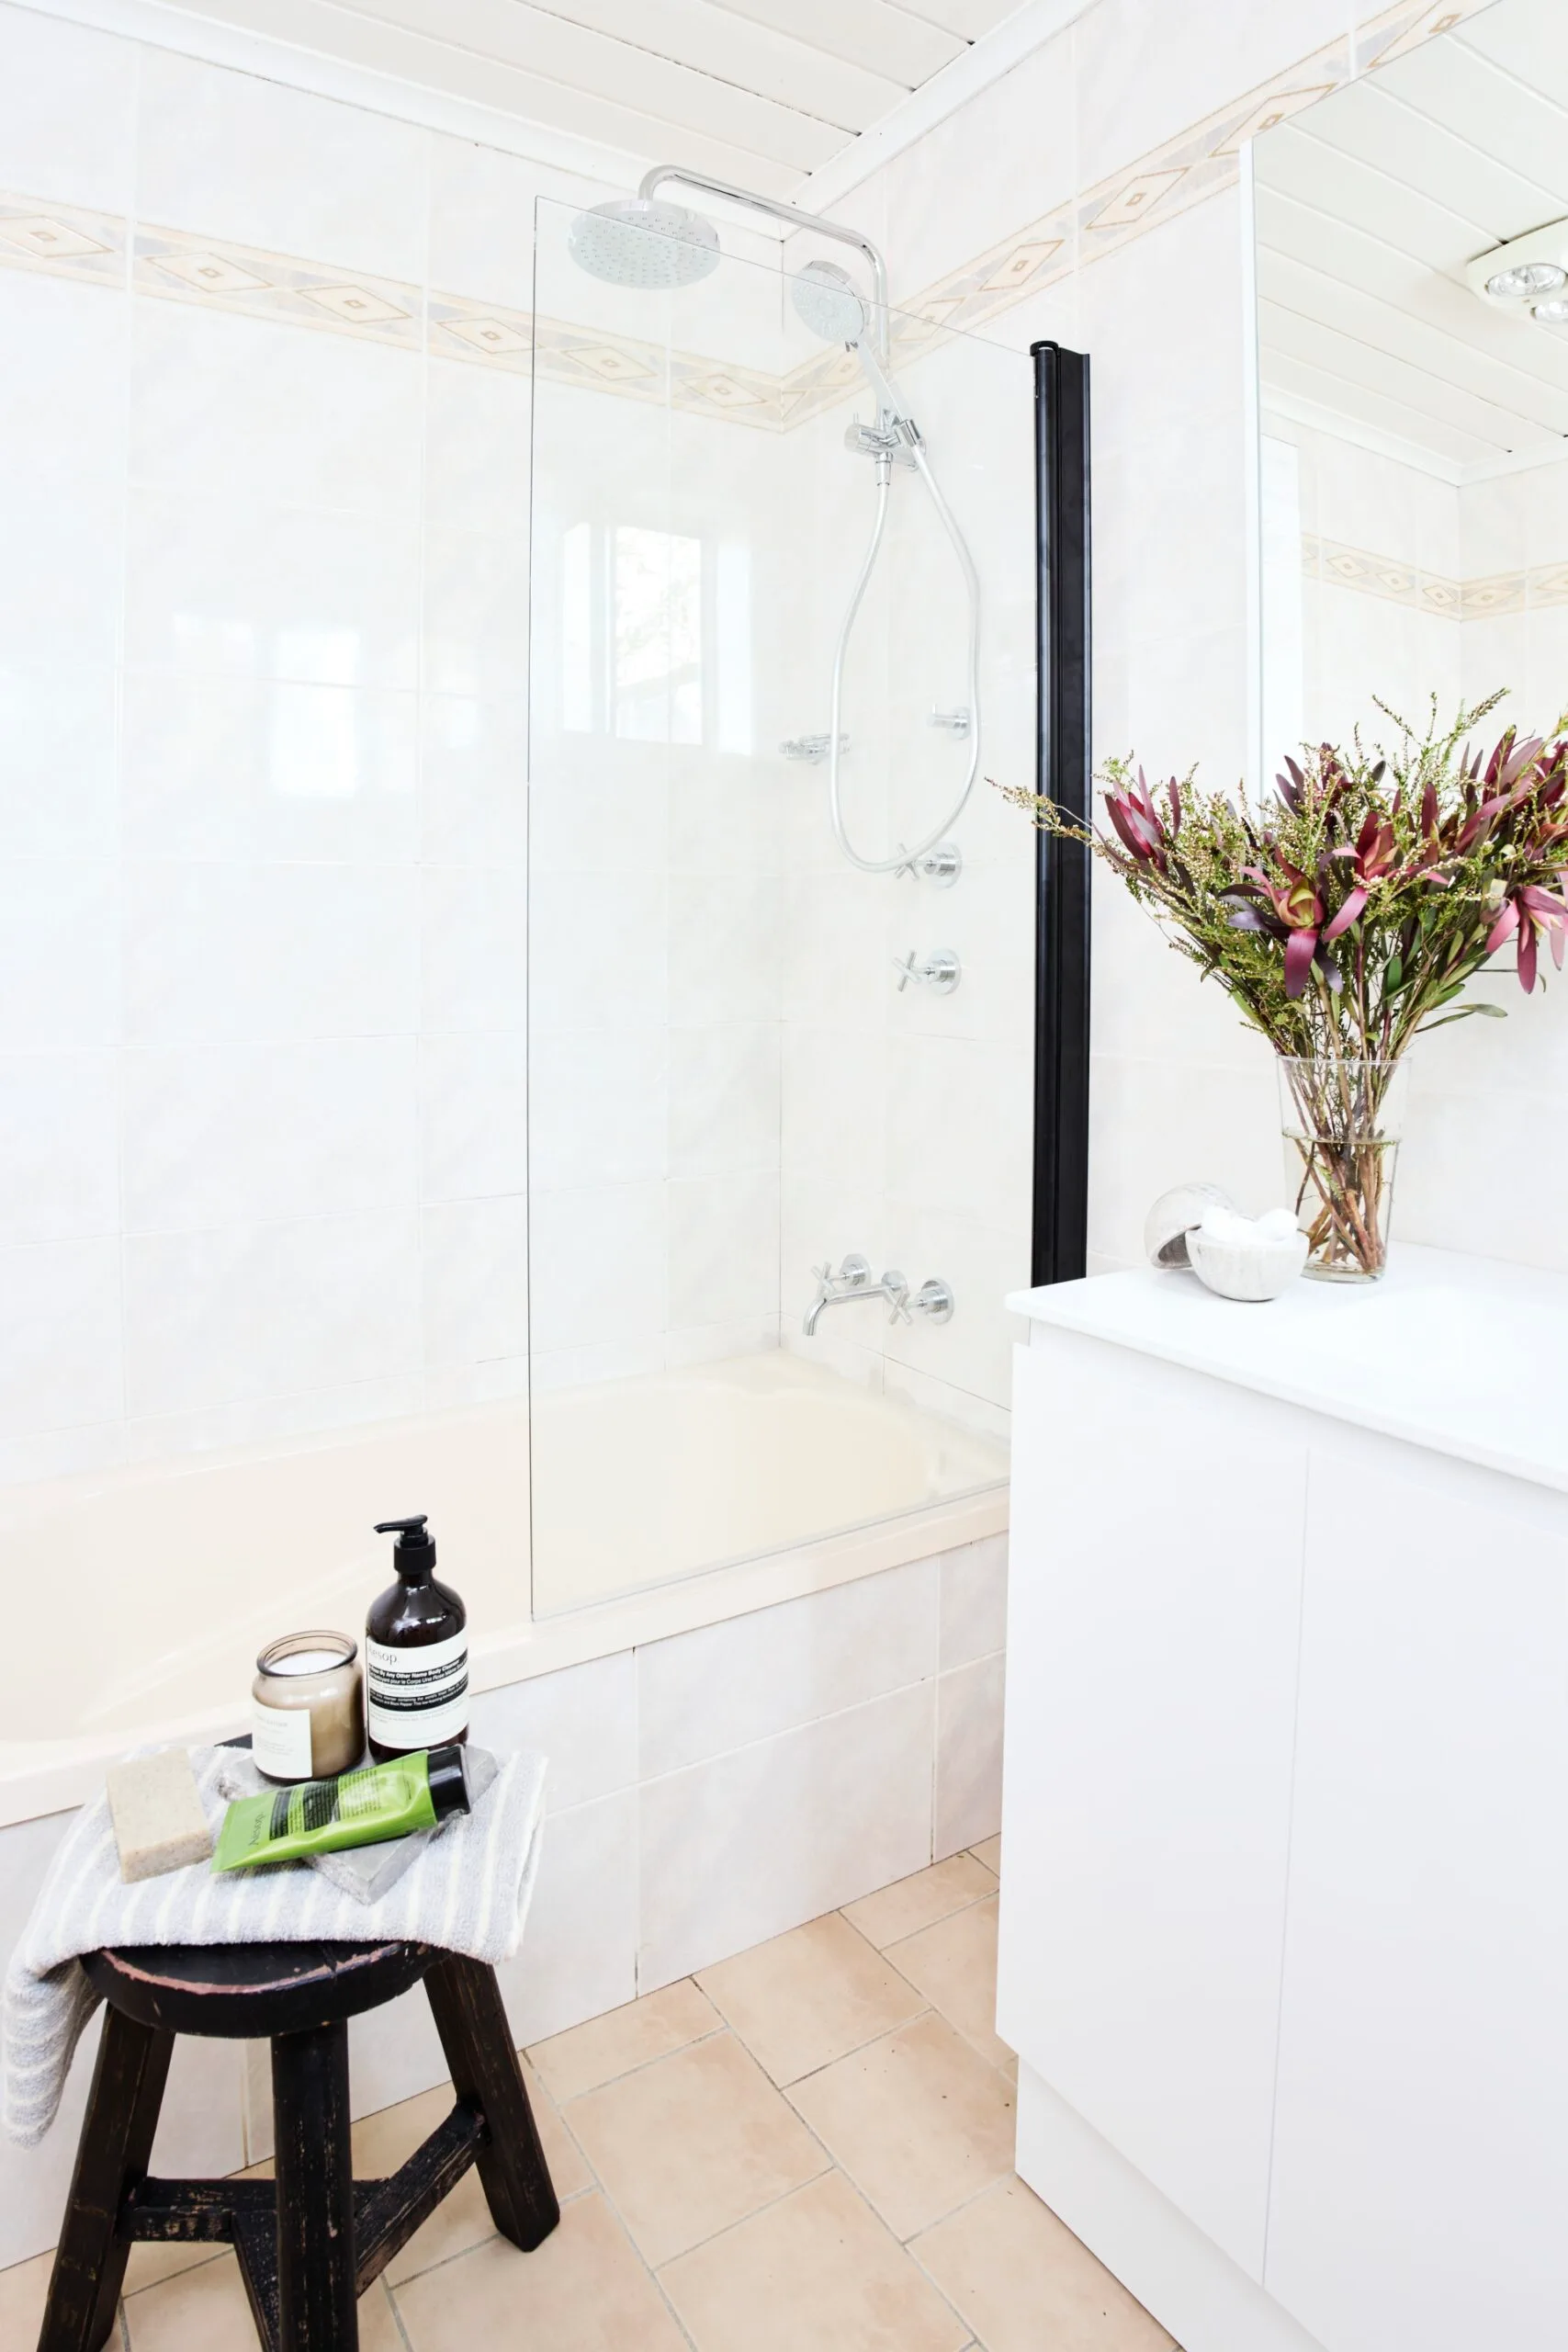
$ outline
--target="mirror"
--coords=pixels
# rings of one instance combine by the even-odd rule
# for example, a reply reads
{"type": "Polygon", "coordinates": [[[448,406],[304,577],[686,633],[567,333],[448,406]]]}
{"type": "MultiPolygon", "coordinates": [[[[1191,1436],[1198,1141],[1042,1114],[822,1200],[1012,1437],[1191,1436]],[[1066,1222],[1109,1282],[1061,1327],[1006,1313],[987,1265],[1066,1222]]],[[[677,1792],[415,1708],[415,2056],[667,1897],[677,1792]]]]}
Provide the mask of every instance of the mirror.
{"type": "Polygon", "coordinates": [[[1377,715],[1374,695],[1423,728],[1433,692],[1442,712],[1506,686],[1497,723],[1546,731],[1568,704],[1568,10],[1560,0],[1502,0],[1258,138],[1253,152],[1258,349],[1262,774],[1302,741],[1340,740],[1377,715]]]}

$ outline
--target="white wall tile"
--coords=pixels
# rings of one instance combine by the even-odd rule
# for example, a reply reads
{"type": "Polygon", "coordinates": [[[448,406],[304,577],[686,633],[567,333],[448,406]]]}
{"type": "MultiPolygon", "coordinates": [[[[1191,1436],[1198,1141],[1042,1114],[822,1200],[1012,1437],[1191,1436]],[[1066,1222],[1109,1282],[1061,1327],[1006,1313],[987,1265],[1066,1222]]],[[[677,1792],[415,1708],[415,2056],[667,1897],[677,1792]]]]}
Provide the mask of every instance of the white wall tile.
{"type": "Polygon", "coordinates": [[[469,1033],[516,1029],[526,1013],[528,910],[525,874],[520,868],[437,867],[426,867],[422,885],[423,1024],[427,1030],[469,1033]]]}
{"type": "Polygon", "coordinates": [[[649,1783],[641,1791],[640,1873],[642,1891],[638,1991],[649,1991],[922,1868],[931,1858],[930,1770],[933,1730],[932,1686],[926,1682],[649,1783]]]}
{"type": "Polygon", "coordinates": [[[937,1683],[933,1858],[941,1859],[998,1833],[1001,1816],[1001,1760],[1005,1659],[998,1654],[943,1673],[937,1683]]]}
{"type": "Polygon", "coordinates": [[[662,1180],[668,1162],[669,1088],[664,1035],[608,1026],[577,1033],[538,1035],[533,1051],[530,1092],[530,1146],[533,1182],[542,1191],[601,1182],[646,1182],[662,1180]]]}
{"type": "Polygon", "coordinates": [[[29,1242],[111,1233],[118,1226],[119,1215],[118,1116],[118,1075],[113,1056],[100,1051],[68,1054],[0,1054],[0,1243],[29,1242]]]}
{"type": "Polygon", "coordinates": [[[1006,1533],[987,1537],[943,1554],[940,1561],[941,1618],[941,1667],[944,1672],[1002,1650],[1006,1646],[1008,1540],[1006,1533]]]}
{"type": "Polygon", "coordinates": [[[536,2041],[630,2000],[637,1994],[637,1947],[639,1866],[637,1794],[627,1791],[551,1815],[545,1826],[539,1877],[520,1955],[498,1971],[513,2031],[520,2044],[536,2041]]]}
{"type": "Polygon", "coordinates": [[[379,1380],[418,1364],[420,1335],[411,1304],[419,1292],[417,1227],[412,1213],[384,1212],[135,1237],[125,1247],[127,1353],[130,1409],[136,1416],[167,1415],[292,1391],[323,1390],[359,1381],[379,1380]]]}
{"type": "Polygon", "coordinates": [[[110,836],[116,814],[116,679],[110,668],[27,669],[0,666],[0,842],[8,855],[94,856],[110,836]]]}
{"type": "Polygon", "coordinates": [[[408,1110],[415,1092],[415,1041],[398,1037],[306,1038],[287,1043],[219,1044],[131,1051],[124,1058],[124,1209],[127,1229],[152,1231],[411,1206],[416,1195],[416,1137],[408,1110]]]}
{"type": "Polygon", "coordinates": [[[8,1437],[114,1420],[123,1408],[119,1241],[112,1237],[16,1247],[0,1252],[0,1286],[6,1310],[0,1321],[0,1430],[8,1437]]]}
{"type": "Polygon", "coordinates": [[[423,285],[426,268],[429,134],[412,124],[154,48],[141,51],[141,132],[136,189],[139,216],[151,223],[193,229],[288,254],[333,262],[423,285]]]}
{"type": "Polygon", "coordinates": [[[419,1040],[420,1188],[425,1202],[474,1198],[525,1192],[528,1184],[527,1036],[522,1027],[475,1034],[434,1034],[419,1040]]]}
{"type": "Polygon", "coordinates": [[[151,1046],[209,1040],[410,1032],[414,1028],[420,949],[414,924],[415,877],[411,870],[387,866],[204,865],[146,862],[129,867],[126,925],[126,1033],[130,1039],[151,1046]]]}
{"type": "Polygon", "coordinates": [[[530,867],[529,916],[532,942],[529,1001],[530,1028],[536,1039],[604,1026],[644,1030],[663,1028],[668,1014],[669,903],[660,872],[561,876],[530,867]]]}
{"type": "Polygon", "coordinates": [[[437,694],[476,697],[520,695],[527,689],[529,653],[528,541],[521,533],[504,537],[431,526],[424,544],[423,643],[425,684],[437,694]]]}
{"type": "Polygon", "coordinates": [[[772,1170],[712,1179],[672,1182],[668,1188],[669,1319],[672,1329],[776,1312],[779,1283],[779,1178],[772,1170]]]}
{"type": "Polygon", "coordinates": [[[208,499],[137,487],[130,493],[125,620],[125,657],[134,665],[215,677],[286,679],[310,684],[407,690],[418,685],[420,571],[417,526],[396,517],[208,499]]]}
{"type": "Polygon", "coordinates": [[[775,1023],[728,1022],[698,1027],[672,1027],[668,1034],[669,1080],[668,1119],[669,1170],[672,1177],[691,1179],[778,1169],[781,1126],[780,1027],[775,1023]]]}
{"type": "Polygon", "coordinates": [[[265,502],[413,520],[418,511],[421,481],[423,380],[418,352],[180,303],[141,299],[136,305],[130,427],[130,480],[176,494],[216,494],[225,503],[265,502]]]}
{"type": "Polygon", "coordinates": [[[490,1360],[524,1358],[528,1350],[528,1205],[525,1193],[425,1206],[422,1218],[422,1275],[425,1362],[434,1366],[477,1365],[490,1360]]]}
{"type": "Polygon", "coordinates": [[[525,547],[528,532],[531,434],[531,387],[529,376],[432,358],[428,368],[424,492],[426,511],[432,524],[442,530],[502,537],[525,547]]]}
{"type": "Polygon", "coordinates": [[[138,50],[133,42],[8,4],[0,9],[0,152],[5,153],[7,189],[118,213],[130,209],[135,146],[135,108],[138,50]]]}
{"type": "Polygon", "coordinates": [[[417,847],[418,698],[410,693],[269,679],[130,673],[124,680],[121,733],[125,848],[134,855],[372,864],[410,862],[417,847]]]}
{"type": "Polygon", "coordinates": [[[534,1348],[543,1353],[604,1344],[632,1344],[664,1332],[667,1303],[665,1200],[661,1183],[629,1183],[533,1193],[530,1204],[532,1329],[534,1348]]]}
{"type": "Polygon", "coordinates": [[[524,697],[481,700],[471,697],[429,695],[423,700],[421,772],[424,854],[435,863],[525,865],[528,855],[527,707],[524,697]]]}
{"type": "Polygon", "coordinates": [[[546,1807],[550,1815],[567,1813],[636,1784],[639,1772],[637,1747],[637,1679],[634,1653],[626,1651],[475,1696],[471,1731],[477,1742],[499,1749],[532,1748],[548,1758],[546,1807]]]}
{"type": "Polygon", "coordinates": [[[637,1650],[640,1772],[651,1780],[792,1727],[803,1725],[929,1678],[936,1668],[937,1561],[925,1560],[648,1645],[637,1650]]]}

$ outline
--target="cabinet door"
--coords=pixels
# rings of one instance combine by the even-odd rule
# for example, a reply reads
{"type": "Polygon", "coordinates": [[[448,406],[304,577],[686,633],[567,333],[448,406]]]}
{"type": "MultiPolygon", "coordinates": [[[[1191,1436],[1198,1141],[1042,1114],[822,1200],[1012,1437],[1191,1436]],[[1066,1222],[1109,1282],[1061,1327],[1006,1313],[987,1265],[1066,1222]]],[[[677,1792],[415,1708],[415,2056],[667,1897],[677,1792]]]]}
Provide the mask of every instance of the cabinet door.
{"type": "Polygon", "coordinates": [[[1332,2352],[1562,2351],[1568,2330],[1568,1502],[1543,1490],[1383,1442],[1349,1440],[1313,1449],[1276,2145],[1265,2285],[1332,2352]]]}
{"type": "Polygon", "coordinates": [[[1009,1619],[999,2030],[1020,2056],[1256,2279],[1261,2278],[1283,1924],[1306,1446],[1299,1417],[1264,1398],[1107,1344],[1054,1331],[1019,1356],[1015,1398],[1009,1619]]]}

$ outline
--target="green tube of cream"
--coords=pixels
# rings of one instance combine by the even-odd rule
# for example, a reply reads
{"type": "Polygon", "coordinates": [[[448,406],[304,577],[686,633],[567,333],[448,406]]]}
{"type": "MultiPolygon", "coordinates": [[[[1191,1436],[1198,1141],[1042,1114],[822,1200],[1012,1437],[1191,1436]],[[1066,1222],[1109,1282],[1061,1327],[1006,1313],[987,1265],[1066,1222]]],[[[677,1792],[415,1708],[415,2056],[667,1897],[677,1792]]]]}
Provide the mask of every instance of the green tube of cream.
{"type": "Polygon", "coordinates": [[[229,1804],[219,1838],[212,1868],[220,1871],[286,1861],[386,1841],[430,1828],[455,1813],[468,1813],[471,1803],[465,1748],[452,1746],[430,1751],[414,1751],[383,1764],[354,1770],[332,1779],[308,1781],[229,1804]]]}

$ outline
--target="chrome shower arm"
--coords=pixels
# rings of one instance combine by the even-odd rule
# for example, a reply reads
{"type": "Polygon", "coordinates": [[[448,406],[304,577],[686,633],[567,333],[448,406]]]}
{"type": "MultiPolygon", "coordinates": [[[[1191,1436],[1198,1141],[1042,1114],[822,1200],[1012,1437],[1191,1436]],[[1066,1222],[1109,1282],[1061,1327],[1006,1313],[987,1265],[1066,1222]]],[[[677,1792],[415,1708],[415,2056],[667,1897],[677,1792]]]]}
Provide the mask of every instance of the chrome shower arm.
{"type": "Polygon", "coordinates": [[[881,251],[869,238],[783,201],[760,195],[677,164],[660,164],[649,171],[639,185],[638,197],[651,200],[659,187],[671,180],[788,223],[792,228],[825,236],[853,247],[870,263],[874,278],[876,345],[884,360],[888,354],[887,272],[881,251]]]}

